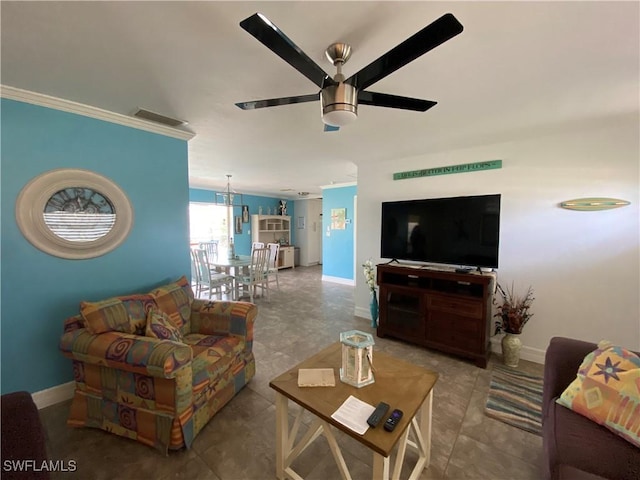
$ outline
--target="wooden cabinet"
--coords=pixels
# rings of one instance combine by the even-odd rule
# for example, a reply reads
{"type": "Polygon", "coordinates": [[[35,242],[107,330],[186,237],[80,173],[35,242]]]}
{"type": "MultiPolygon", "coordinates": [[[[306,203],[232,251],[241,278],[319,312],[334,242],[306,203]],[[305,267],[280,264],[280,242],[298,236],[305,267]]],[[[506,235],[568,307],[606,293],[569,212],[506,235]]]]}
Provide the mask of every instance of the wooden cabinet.
{"type": "Polygon", "coordinates": [[[252,242],[262,242],[266,245],[268,243],[280,243],[283,245],[289,245],[290,241],[291,221],[291,216],[267,215],[251,215],[251,222],[252,242]]]}
{"type": "Polygon", "coordinates": [[[294,267],[294,247],[290,245],[291,233],[291,216],[269,215],[251,215],[251,234],[252,242],[261,242],[265,244],[272,243],[281,243],[278,264],[278,268],[285,268],[294,267]]]}
{"type": "Polygon", "coordinates": [[[377,281],[380,288],[380,314],[377,335],[381,337],[389,336],[471,359],[480,367],[485,368],[490,354],[491,301],[495,280],[495,276],[472,273],[464,274],[410,266],[377,265],[377,281]]]}
{"type": "Polygon", "coordinates": [[[415,338],[424,338],[425,332],[425,325],[423,314],[426,308],[426,296],[419,292],[408,289],[405,287],[391,284],[382,286],[380,288],[379,316],[380,320],[377,332],[378,336],[383,337],[388,334],[392,336],[406,340],[411,341],[415,338]]]}

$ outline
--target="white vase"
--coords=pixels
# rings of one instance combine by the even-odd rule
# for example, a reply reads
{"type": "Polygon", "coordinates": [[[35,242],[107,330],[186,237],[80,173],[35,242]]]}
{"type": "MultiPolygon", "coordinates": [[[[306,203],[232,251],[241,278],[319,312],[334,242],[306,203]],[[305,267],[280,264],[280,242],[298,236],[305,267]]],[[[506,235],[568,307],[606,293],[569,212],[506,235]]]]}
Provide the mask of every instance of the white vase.
{"type": "Polygon", "coordinates": [[[520,353],[522,345],[520,338],[520,334],[506,333],[502,339],[501,343],[502,347],[503,358],[503,362],[506,366],[513,367],[517,367],[519,363],[520,357],[520,353]]]}

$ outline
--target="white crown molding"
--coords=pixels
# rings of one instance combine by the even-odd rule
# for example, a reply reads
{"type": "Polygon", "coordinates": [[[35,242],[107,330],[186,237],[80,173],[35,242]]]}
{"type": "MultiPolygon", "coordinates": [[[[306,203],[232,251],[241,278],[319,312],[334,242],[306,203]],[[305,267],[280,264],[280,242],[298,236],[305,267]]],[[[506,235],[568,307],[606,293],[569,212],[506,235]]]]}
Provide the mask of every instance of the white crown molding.
{"type": "Polygon", "coordinates": [[[341,183],[328,185],[320,186],[321,189],[341,188],[346,187],[353,186],[357,186],[357,182],[344,182],[346,183],[341,183]]]}
{"type": "MultiPolygon", "coordinates": [[[[261,192],[242,189],[241,194],[271,199],[273,198],[282,199],[289,201],[296,201],[314,199],[322,199],[322,195],[311,194],[306,197],[300,197],[295,193],[287,195],[283,195],[282,192],[261,192]]],[[[194,189],[207,191],[224,193],[226,189],[226,185],[219,185],[217,186],[213,185],[206,180],[198,177],[189,177],[189,188],[194,189]]],[[[215,201],[210,202],[194,202],[197,203],[215,203],[215,201]]]]}
{"type": "Polygon", "coordinates": [[[195,133],[178,129],[109,111],[83,104],[5,85],[0,85],[0,97],[32,104],[93,118],[175,138],[188,141],[195,136],[195,133]]]}

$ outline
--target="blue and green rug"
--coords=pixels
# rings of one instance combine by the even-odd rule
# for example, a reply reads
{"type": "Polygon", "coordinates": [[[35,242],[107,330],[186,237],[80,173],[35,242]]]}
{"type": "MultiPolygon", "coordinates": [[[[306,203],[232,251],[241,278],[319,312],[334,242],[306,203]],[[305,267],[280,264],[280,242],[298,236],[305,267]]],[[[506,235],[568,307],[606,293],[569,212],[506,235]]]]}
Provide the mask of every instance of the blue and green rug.
{"type": "Polygon", "coordinates": [[[486,415],[518,428],[540,435],[542,426],[541,421],[542,391],[543,379],[538,376],[526,373],[504,366],[496,365],[493,370],[485,410],[486,415]]]}

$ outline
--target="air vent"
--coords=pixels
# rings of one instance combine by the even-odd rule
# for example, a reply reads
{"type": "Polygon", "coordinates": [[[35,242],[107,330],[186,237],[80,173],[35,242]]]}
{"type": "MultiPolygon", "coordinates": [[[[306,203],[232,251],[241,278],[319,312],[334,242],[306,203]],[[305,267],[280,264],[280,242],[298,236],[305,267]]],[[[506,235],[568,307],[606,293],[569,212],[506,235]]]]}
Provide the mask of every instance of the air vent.
{"type": "Polygon", "coordinates": [[[133,115],[133,116],[165,125],[172,127],[176,127],[185,125],[189,122],[168,117],[151,111],[139,108],[133,115]]]}

